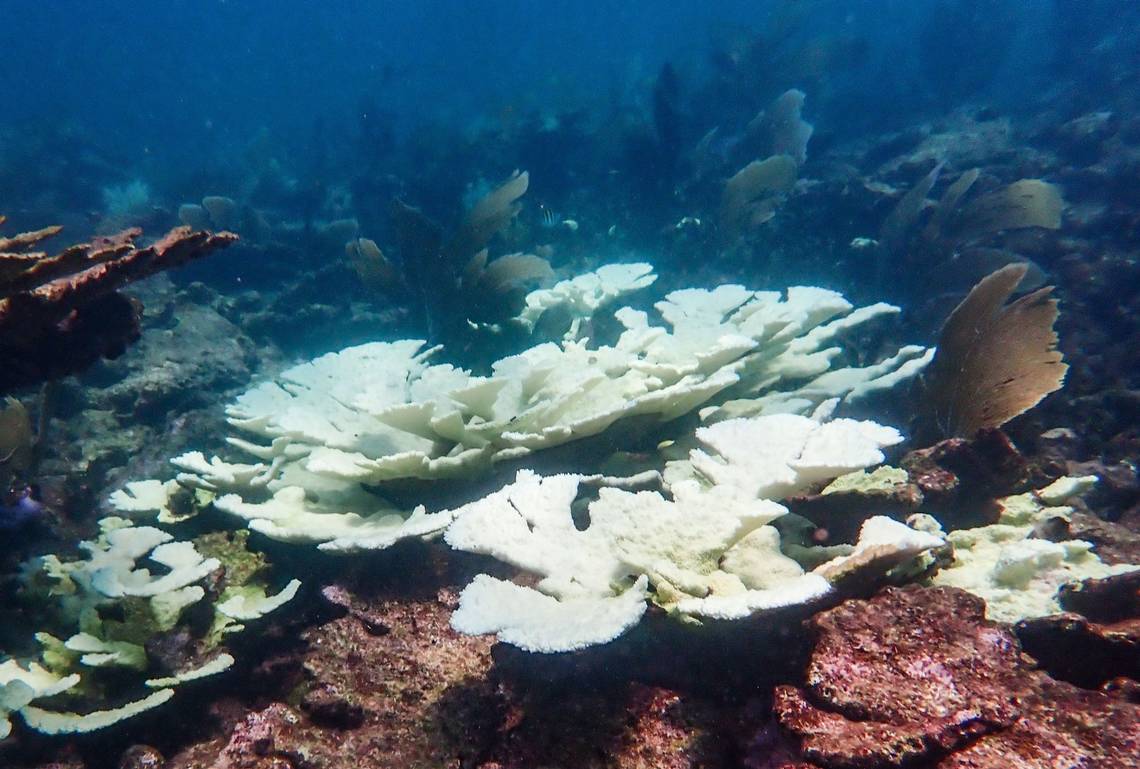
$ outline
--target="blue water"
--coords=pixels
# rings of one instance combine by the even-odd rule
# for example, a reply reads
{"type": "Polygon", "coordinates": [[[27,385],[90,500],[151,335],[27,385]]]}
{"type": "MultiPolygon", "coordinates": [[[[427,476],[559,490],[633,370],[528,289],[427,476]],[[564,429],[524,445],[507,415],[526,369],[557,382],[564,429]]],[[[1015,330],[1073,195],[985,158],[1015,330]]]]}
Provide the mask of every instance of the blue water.
{"type": "MultiPolygon", "coordinates": [[[[75,152],[111,177],[143,178],[156,189],[178,196],[225,177],[244,156],[263,150],[300,174],[365,129],[407,137],[429,124],[471,136],[481,126],[581,110],[600,123],[620,114],[644,115],[654,79],[664,62],[674,63],[687,90],[715,75],[720,62],[739,55],[753,34],[765,34],[764,52],[792,82],[739,83],[702,106],[694,131],[755,111],[781,89],[795,86],[809,91],[811,113],[830,135],[885,129],[910,120],[917,112],[939,112],[973,99],[1027,110],[1055,74],[1054,63],[1090,67],[1087,56],[1073,56],[1070,47],[1094,47],[1137,13],[1130,2],[912,2],[901,0],[850,2],[644,2],[543,0],[304,3],[296,0],[171,0],[159,3],[69,0],[43,3],[5,1],[0,26],[0,59],[5,107],[4,134],[36,134],[45,155],[75,152]]],[[[0,166],[8,211],[26,204],[12,189],[31,197],[60,182],[47,168],[37,181],[33,156],[15,172],[0,166]]],[[[7,164],[30,149],[9,141],[7,164]]],[[[609,162],[604,150],[590,155],[598,165],[609,162]]]]}

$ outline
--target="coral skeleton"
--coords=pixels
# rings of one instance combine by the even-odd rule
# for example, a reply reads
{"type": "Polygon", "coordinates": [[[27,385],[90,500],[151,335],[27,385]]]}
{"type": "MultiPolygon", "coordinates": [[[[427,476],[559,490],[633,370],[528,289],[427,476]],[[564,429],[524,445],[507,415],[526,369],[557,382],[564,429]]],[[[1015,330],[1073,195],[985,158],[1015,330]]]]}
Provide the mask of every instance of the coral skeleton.
{"type": "Polygon", "coordinates": [[[702,447],[691,450],[689,461],[671,464],[669,497],[654,491],[633,492],[603,486],[588,508],[588,527],[576,528],[572,508],[582,477],[573,475],[542,477],[523,469],[513,484],[456,511],[444,539],[455,549],[493,556],[540,578],[532,589],[482,575],[464,590],[452,626],[466,633],[497,632],[500,640],[533,652],[565,652],[612,640],[639,622],[649,600],[678,615],[709,619],[740,619],[783,607],[808,604],[831,593],[833,583],[859,572],[881,573],[944,543],[944,539],[877,515],[866,522],[854,548],[808,571],[780,550],[780,534],[771,524],[789,511],[774,500],[812,484],[882,461],[881,448],[902,440],[897,431],[869,422],[842,420],[826,423],[795,415],[774,415],[720,423],[697,432],[702,447]]]}
{"type": "MultiPolygon", "coordinates": [[[[625,331],[610,345],[571,333],[558,342],[543,342],[493,363],[489,377],[430,360],[440,351],[419,340],[371,343],[333,352],[287,370],[241,395],[226,411],[235,433],[227,441],[253,460],[237,461],[190,452],[174,459],[179,485],[216,495],[215,508],[247,521],[249,528],[281,541],[318,543],[323,550],[344,551],[384,548],[403,538],[438,536],[454,519],[451,511],[406,510],[383,498],[383,484],[397,481],[471,478],[534,453],[605,433],[615,434],[636,418],[659,426],[698,410],[710,423],[752,414],[807,414],[830,399],[852,400],[915,375],[934,352],[910,345],[884,361],[861,367],[831,368],[843,349],[834,341],[846,330],[899,309],[882,303],[856,309],[835,291],[793,286],[785,294],[733,285],[670,292],[654,308],[665,324],[650,323],[648,312],[627,305],[614,309],[612,299],[651,284],[654,277],[644,264],[604,266],[591,274],[530,295],[520,323],[532,327],[538,315],[559,304],[573,309],[575,332],[597,313],[609,312],[625,331]]],[[[174,488],[149,482],[111,500],[121,512],[164,511],[174,488]]],[[[826,431],[838,435],[846,422],[838,421],[826,431]]]]}

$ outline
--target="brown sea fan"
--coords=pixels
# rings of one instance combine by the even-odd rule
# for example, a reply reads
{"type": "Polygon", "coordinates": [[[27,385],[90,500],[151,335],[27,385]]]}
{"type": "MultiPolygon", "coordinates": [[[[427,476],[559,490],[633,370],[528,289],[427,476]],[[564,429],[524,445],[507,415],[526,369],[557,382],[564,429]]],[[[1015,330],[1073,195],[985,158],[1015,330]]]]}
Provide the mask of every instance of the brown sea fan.
{"type": "Polygon", "coordinates": [[[998,427],[1024,412],[1061,387],[1068,367],[1056,347],[1058,338],[1053,326],[1058,316],[1057,300],[1050,295],[1054,287],[1044,287],[1005,304],[1028,270],[1025,264],[1010,264],[982,279],[951,314],[941,329],[937,353],[927,375],[926,407],[930,419],[944,436],[972,437],[979,429],[998,427]]]}
{"type": "Polygon", "coordinates": [[[510,178],[481,198],[472,206],[447,249],[453,264],[485,247],[494,235],[503,231],[514,219],[521,209],[520,199],[527,191],[529,184],[529,173],[516,170],[510,178]]]}

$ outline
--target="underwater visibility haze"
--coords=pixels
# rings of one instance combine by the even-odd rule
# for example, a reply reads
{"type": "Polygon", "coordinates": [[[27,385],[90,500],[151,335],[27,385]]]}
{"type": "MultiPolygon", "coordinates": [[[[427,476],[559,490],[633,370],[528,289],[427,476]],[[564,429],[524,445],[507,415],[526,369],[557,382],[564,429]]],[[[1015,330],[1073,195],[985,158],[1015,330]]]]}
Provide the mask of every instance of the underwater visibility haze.
{"type": "Polygon", "coordinates": [[[718,0],[714,2],[193,0],[5,3],[0,12],[0,543],[0,767],[15,769],[540,769],[1140,768],[1140,4],[1124,0],[718,0]]]}

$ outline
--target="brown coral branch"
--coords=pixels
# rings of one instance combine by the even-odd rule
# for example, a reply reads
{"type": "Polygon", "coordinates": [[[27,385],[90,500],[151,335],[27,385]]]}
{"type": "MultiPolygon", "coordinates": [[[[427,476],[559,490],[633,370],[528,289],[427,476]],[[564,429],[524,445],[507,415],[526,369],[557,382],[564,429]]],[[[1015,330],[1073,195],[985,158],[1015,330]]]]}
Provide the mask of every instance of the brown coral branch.
{"type": "MultiPolygon", "coordinates": [[[[59,233],[63,228],[58,225],[53,225],[39,230],[21,233],[9,238],[0,238],[0,252],[22,251],[34,245],[59,233]]],[[[0,218],[0,225],[4,222],[6,218],[0,218]]]]}
{"type": "Polygon", "coordinates": [[[133,228],[113,236],[99,238],[89,243],[73,245],[58,254],[51,256],[44,253],[5,254],[0,257],[0,300],[19,293],[37,289],[52,280],[77,273],[102,262],[116,259],[128,253],[134,248],[132,241],[141,234],[141,230],[133,228]]]}
{"type": "MultiPolygon", "coordinates": [[[[139,249],[134,242],[141,232],[136,229],[71,247],[53,256],[42,256],[24,264],[24,269],[0,275],[0,392],[78,372],[101,357],[117,357],[138,335],[138,306],[116,292],[121,286],[193,260],[230,244],[238,238],[231,233],[192,232],[187,226],[174,229],[156,243],[139,249]]],[[[22,238],[26,248],[39,240],[17,235],[12,241],[22,238]]]]}

